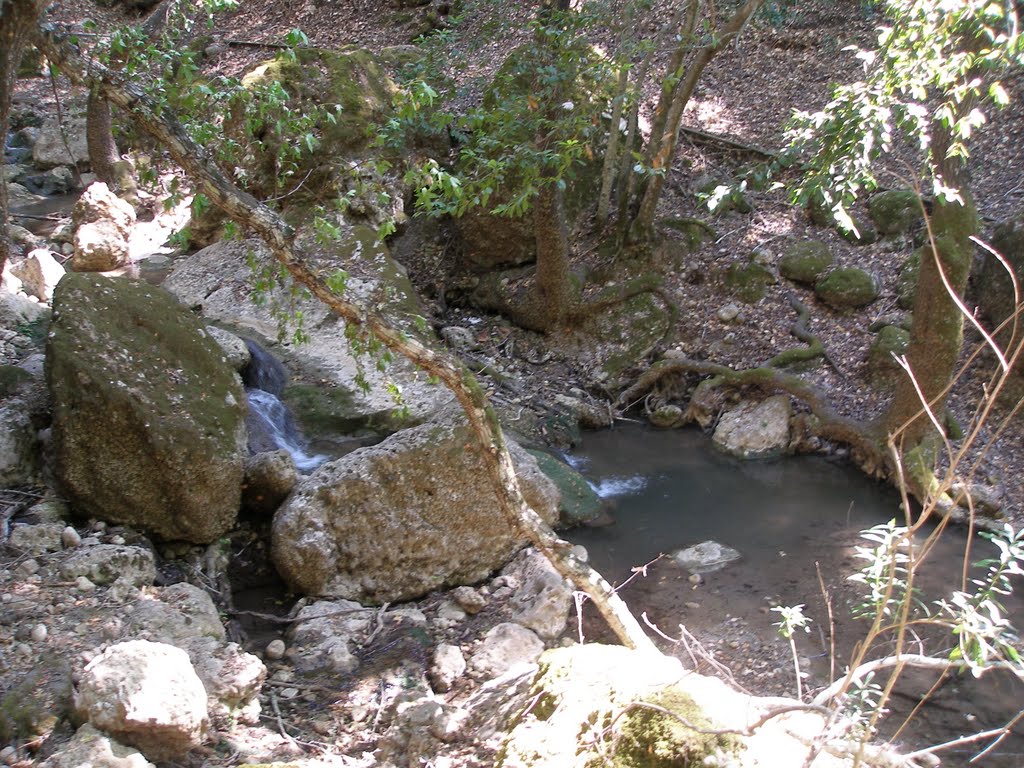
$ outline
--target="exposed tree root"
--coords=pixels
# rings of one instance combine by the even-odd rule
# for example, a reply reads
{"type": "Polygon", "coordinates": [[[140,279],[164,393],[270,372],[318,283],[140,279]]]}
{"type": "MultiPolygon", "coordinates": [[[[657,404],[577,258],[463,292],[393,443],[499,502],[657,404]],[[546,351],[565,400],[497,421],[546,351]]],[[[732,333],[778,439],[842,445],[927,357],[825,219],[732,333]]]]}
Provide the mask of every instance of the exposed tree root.
{"type": "Polygon", "coordinates": [[[636,382],[619,396],[616,406],[623,407],[635,402],[667,378],[694,374],[711,377],[700,384],[693,398],[699,401],[712,389],[756,387],[766,392],[785,393],[805,404],[811,413],[802,419],[802,427],[811,435],[850,446],[853,460],[869,475],[890,477],[892,466],[884,444],[873,422],[862,422],[840,415],[831,405],[822,391],[798,377],[768,366],[742,370],[735,370],[723,365],[671,355],[653,365],[638,378],[636,382]]]}
{"type": "Polygon", "coordinates": [[[797,319],[790,328],[790,333],[798,339],[806,344],[806,347],[789,349],[778,354],[765,363],[765,367],[780,368],[821,357],[841,376],[845,378],[845,374],[831,357],[818,337],[809,330],[808,325],[810,316],[808,308],[793,295],[789,295],[789,304],[797,313],[797,319]]]}

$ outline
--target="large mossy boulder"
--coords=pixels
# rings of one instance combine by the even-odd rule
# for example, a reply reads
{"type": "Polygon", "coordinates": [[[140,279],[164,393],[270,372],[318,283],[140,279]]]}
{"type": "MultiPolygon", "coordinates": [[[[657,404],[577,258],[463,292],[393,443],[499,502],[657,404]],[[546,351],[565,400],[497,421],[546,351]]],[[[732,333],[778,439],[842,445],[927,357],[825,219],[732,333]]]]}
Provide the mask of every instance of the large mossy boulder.
{"type": "Polygon", "coordinates": [[[872,196],[867,203],[870,216],[880,234],[889,235],[907,232],[923,219],[920,200],[917,193],[911,189],[898,189],[880,192],[872,196]]]}
{"type": "Polygon", "coordinates": [[[835,258],[828,246],[820,241],[809,240],[794,242],[785,249],[779,263],[780,274],[785,278],[794,282],[806,285],[813,285],[834,262],[835,258]]]}
{"type": "Polygon", "coordinates": [[[85,273],[68,275],[58,284],[46,350],[46,376],[53,403],[52,441],[60,489],[76,512],[106,521],[127,524],[166,538],[208,544],[232,528],[238,513],[246,439],[244,424],[245,401],[240,382],[219,348],[197,320],[162,290],[126,280],[85,273]]]}
{"type": "Polygon", "coordinates": [[[547,651],[540,659],[529,695],[529,704],[508,735],[494,764],[500,768],[596,768],[605,764],[627,768],[667,768],[675,766],[731,765],[731,758],[742,748],[737,738],[726,734],[702,733],[720,728],[684,686],[676,684],[683,678],[697,679],[684,673],[677,659],[597,644],[587,644],[547,651]],[[687,728],[679,719],[694,726],[687,728]]]}
{"type": "Polygon", "coordinates": [[[881,292],[877,278],[864,270],[854,267],[841,267],[830,272],[815,285],[815,293],[819,299],[835,309],[844,310],[862,307],[876,300],[881,292]]]}
{"type": "MultiPolygon", "coordinates": [[[[475,583],[503,565],[525,542],[520,532],[503,516],[489,475],[461,410],[449,409],[436,420],[395,434],[380,444],[360,449],[325,465],[301,481],[273,519],[272,556],[277,569],[292,589],[302,593],[378,603],[416,598],[440,587],[475,583]]],[[[550,525],[558,518],[558,488],[538,469],[536,460],[511,441],[509,445],[526,500],[550,525]]]]}

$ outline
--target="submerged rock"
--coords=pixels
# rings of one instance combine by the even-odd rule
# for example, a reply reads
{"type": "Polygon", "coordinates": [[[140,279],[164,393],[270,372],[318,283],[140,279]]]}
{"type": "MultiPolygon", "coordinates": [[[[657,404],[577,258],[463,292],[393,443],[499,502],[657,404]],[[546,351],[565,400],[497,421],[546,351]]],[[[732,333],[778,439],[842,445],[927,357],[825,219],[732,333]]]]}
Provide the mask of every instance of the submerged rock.
{"type": "Polygon", "coordinates": [[[714,541],[706,541],[671,554],[671,558],[678,564],[694,574],[708,573],[720,570],[730,563],[740,559],[741,555],[737,550],[714,541]]]}
{"type": "MultiPolygon", "coordinates": [[[[407,600],[441,587],[477,582],[506,563],[525,541],[500,510],[491,482],[461,412],[449,412],[440,420],[400,432],[378,445],[363,448],[325,465],[301,481],[276,516],[273,524],[272,555],[279,572],[295,591],[372,602],[407,600]]],[[[550,525],[557,517],[558,491],[539,469],[535,459],[514,443],[509,445],[527,501],[550,525]]]]}
{"type": "Polygon", "coordinates": [[[245,451],[244,396],[236,376],[197,320],[159,289],[121,279],[71,273],[59,283],[47,346],[46,377],[53,401],[52,443],[57,462],[56,472],[62,492],[78,513],[143,529],[166,538],[205,543],[215,540],[232,526],[238,513],[245,451]]]}

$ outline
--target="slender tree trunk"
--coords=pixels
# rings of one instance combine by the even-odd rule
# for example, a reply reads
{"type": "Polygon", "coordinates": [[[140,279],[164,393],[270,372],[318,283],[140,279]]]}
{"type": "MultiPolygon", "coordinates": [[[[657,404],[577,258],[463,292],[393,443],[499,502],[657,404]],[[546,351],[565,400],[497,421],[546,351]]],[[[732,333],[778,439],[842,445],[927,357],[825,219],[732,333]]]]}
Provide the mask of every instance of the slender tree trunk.
{"type": "Polygon", "coordinates": [[[668,109],[665,115],[664,126],[659,138],[652,135],[652,142],[657,142],[657,149],[648,164],[654,173],[645,187],[635,216],[630,228],[629,240],[634,243],[648,240],[652,234],[655,213],[676,148],[683,111],[688,103],[704,70],[711,60],[737,37],[753,13],[763,4],[764,0],[749,0],[735,12],[722,30],[705,46],[699,50],[695,58],[686,71],[686,75],[675,89],[668,109]]]}
{"type": "MultiPolygon", "coordinates": [[[[40,0],[0,0],[0,138],[5,144],[9,126],[11,100],[24,47],[35,30],[38,18],[45,4],[40,0]]],[[[11,243],[9,233],[9,207],[6,181],[0,179],[0,274],[6,264],[11,253],[11,243]]]]}
{"type": "MultiPolygon", "coordinates": [[[[884,418],[885,431],[888,435],[900,430],[904,451],[918,446],[934,429],[922,406],[922,397],[942,424],[945,419],[945,403],[962,346],[964,318],[951,293],[961,298],[966,288],[972,262],[973,244],[969,238],[978,231],[978,219],[968,187],[964,163],[958,158],[946,158],[939,163],[939,172],[945,184],[958,190],[964,202],[941,202],[936,204],[930,222],[932,237],[930,247],[922,248],[918,283],[915,293],[912,330],[906,357],[914,378],[904,375],[898,380],[893,400],[884,418]]],[[[935,157],[943,158],[950,143],[949,133],[940,127],[933,132],[935,157]]]]}
{"type": "MultiPolygon", "coordinates": [[[[608,139],[603,162],[596,220],[599,227],[604,227],[609,217],[612,190],[618,158],[620,137],[620,124],[626,100],[629,76],[628,66],[622,65],[620,69],[609,127],[608,139]]],[[[630,146],[626,145],[624,152],[628,154],[630,146]]]]}
{"type": "Polygon", "coordinates": [[[650,140],[644,154],[645,161],[649,166],[657,154],[662,144],[668,117],[668,112],[686,72],[686,55],[693,47],[697,23],[701,4],[700,0],[691,0],[685,7],[680,7],[672,26],[677,28],[677,44],[667,65],[661,82],[658,101],[652,119],[650,140]],[[685,12],[685,20],[680,16],[685,12]]]}
{"type": "Polygon", "coordinates": [[[121,192],[115,164],[121,159],[113,136],[113,122],[109,102],[101,96],[97,88],[93,87],[89,92],[86,115],[86,135],[89,158],[92,171],[100,181],[104,182],[116,192],[121,192]]]}
{"type": "Polygon", "coordinates": [[[87,72],[109,101],[132,117],[136,125],[158,142],[214,203],[239,224],[257,233],[292,277],[348,323],[361,328],[389,348],[438,378],[452,391],[465,412],[492,481],[503,514],[549,559],[557,571],[589,595],[623,645],[658,653],[656,648],[605,578],[571,554],[571,545],[558,538],[523,498],[497,416],[489,404],[484,391],[470,371],[450,355],[436,351],[388,324],[379,314],[326,287],[327,274],[308,262],[296,248],[292,230],[275,212],[229,182],[201,148],[191,141],[175,117],[161,111],[144,93],[97,62],[85,62],[53,34],[42,32],[38,37],[39,46],[79,84],[84,84],[87,72]]]}

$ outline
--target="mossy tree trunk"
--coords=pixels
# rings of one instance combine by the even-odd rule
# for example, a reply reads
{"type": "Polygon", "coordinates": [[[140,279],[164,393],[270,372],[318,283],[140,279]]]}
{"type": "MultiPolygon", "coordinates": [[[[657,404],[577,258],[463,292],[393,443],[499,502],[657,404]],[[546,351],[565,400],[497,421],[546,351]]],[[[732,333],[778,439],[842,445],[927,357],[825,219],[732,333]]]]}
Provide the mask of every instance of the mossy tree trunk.
{"type": "Polygon", "coordinates": [[[944,158],[939,165],[940,176],[946,185],[958,190],[963,202],[937,202],[931,217],[931,244],[922,255],[913,309],[913,323],[906,357],[913,377],[902,375],[898,381],[893,400],[883,419],[885,434],[897,434],[905,452],[917,447],[930,435],[937,436],[931,421],[923,409],[922,397],[941,424],[945,419],[945,404],[962,346],[964,317],[952,295],[961,298],[966,288],[972,261],[973,244],[970,239],[978,230],[977,214],[968,188],[964,164],[959,157],[944,157],[951,140],[945,129],[935,130],[935,157],[944,158]]]}
{"type": "Polygon", "coordinates": [[[572,554],[570,545],[556,536],[523,497],[498,419],[484,391],[470,371],[451,355],[437,351],[390,325],[377,313],[328,287],[329,274],[324,274],[296,248],[293,232],[278,214],[229,182],[222,172],[188,136],[175,117],[151,102],[142,91],[96,61],[84,62],[67,44],[45,30],[37,37],[39,46],[78,84],[86,84],[86,73],[111,103],[131,116],[136,125],[160,144],[212,201],[234,220],[263,239],[277,261],[300,283],[347,323],[360,329],[443,382],[453,393],[464,410],[493,485],[500,508],[510,523],[547,557],[560,574],[589,595],[623,645],[657,653],[657,649],[613,589],[602,576],[572,554]]]}
{"type": "MultiPolygon", "coordinates": [[[[40,0],[0,0],[0,137],[5,143],[9,127],[11,101],[19,67],[25,46],[35,29],[39,15],[46,4],[40,0]]],[[[11,245],[9,233],[9,207],[6,181],[0,179],[0,273],[6,264],[11,252],[11,245]]]]}

